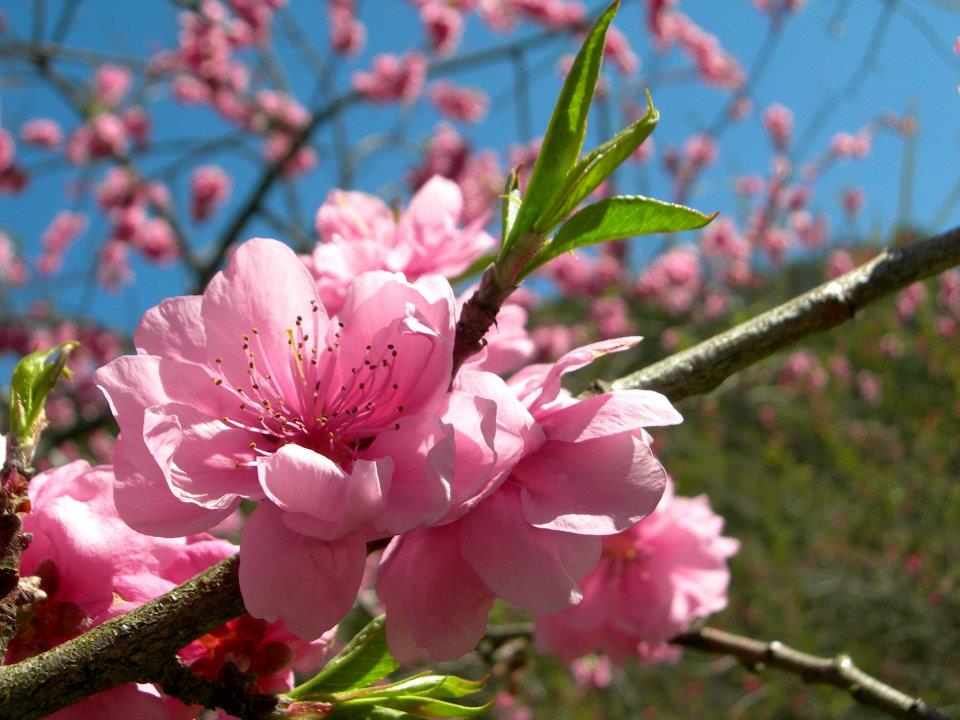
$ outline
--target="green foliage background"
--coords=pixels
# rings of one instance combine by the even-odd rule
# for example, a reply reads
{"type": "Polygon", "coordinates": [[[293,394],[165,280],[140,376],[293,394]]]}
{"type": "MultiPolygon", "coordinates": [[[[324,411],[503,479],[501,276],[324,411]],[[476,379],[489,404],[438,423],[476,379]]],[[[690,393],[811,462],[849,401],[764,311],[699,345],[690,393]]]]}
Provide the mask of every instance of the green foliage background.
{"type": "MultiPolygon", "coordinates": [[[[825,367],[831,354],[847,357],[855,374],[866,369],[881,379],[882,395],[873,405],[862,399],[855,382],[845,384],[832,375],[822,392],[793,389],[776,382],[788,350],[733,379],[709,396],[680,402],[684,425],[655,433],[658,451],[682,495],[708,494],[714,509],[726,518],[726,534],[742,540],[742,551],[733,559],[730,607],[709,621],[714,626],[823,655],[847,652],[862,669],[957,716],[960,711],[960,363],[960,344],[936,332],[936,281],[929,281],[926,300],[914,319],[897,320],[893,299],[872,307],[849,323],[807,344],[825,367]],[[882,345],[900,344],[899,358],[883,354],[882,345]],[[773,424],[760,422],[761,413],[773,416],[773,424]]],[[[632,665],[615,671],[610,687],[586,690],[572,681],[569,672],[553,659],[533,654],[513,658],[494,681],[515,691],[536,718],[689,718],[883,718],[836,688],[806,685],[799,679],[774,670],[755,675],[735,661],[687,651],[677,665],[632,665]]],[[[822,276],[812,263],[791,267],[771,286],[744,300],[732,319],[717,325],[671,321],[639,307],[635,316],[648,355],[636,367],[669,353],[658,348],[658,337],[667,324],[682,329],[682,348],[820,283],[822,276]]],[[[573,321],[582,309],[570,301],[547,310],[540,319],[573,321]]],[[[604,373],[610,378],[623,373],[622,359],[611,359],[604,373]]],[[[502,609],[500,621],[517,618],[502,609]]]]}

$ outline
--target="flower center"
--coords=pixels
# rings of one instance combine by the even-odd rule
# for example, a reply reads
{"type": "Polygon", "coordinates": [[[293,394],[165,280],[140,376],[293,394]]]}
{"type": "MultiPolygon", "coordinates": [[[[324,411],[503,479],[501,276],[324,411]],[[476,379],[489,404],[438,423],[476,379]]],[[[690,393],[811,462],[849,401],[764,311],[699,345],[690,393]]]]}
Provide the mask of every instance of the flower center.
{"type": "Polygon", "coordinates": [[[218,679],[221,668],[230,662],[242,673],[256,676],[256,680],[246,689],[253,691],[269,689],[258,685],[260,680],[283,670],[291,664],[294,658],[292,650],[286,643],[265,640],[269,627],[268,623],[245,614],[201,637],[197,641],[204,649],[203,655],[190,666],[195,673],[211,680],[218,679]]]}
{"type": "Polygon", "coordinates": [[[359,452],[368,447],[379,431],[397,428],[405,407],[398,402],[400,389],[394,370],[400,354],[394,343],[369,343],[353,366],[346,368],[341,353],[341,334],[346,325],[341,321],[326,343],[322,341],[318,317],[319,306],[313,300],[312,328],[305,327],[307,321],[298,316],[293,327],[286,330],[289,354],[281,359],[272,358],[265,349],[261,332],[256,327],[241,336],[241,348],[246,360],[246,381],[243,385],[231,383],[224,370],[222,358],[216,358],[217,374],[213,383],[233,395],[237,403],[233,417],[224,416],[220,420],[229,427],[245,429],[262,437],[250,443],[251,456],[236,458],[236,468],[254,465],[258,456],[268,456],[289,442],[305,446],[328,457],[348,469],[359,452]]]}

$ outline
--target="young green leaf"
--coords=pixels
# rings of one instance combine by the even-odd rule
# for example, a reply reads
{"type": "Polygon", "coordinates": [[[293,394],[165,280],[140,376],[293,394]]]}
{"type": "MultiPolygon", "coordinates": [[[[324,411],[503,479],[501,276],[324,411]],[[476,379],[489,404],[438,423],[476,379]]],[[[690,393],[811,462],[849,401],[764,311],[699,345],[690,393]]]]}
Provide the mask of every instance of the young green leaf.
{"type": "Polygon", "coordinates": [[[293,699],[313,699],[354,688],[362,688],[373,684],[398,668],[399,664],[389,652],[385,635],[385,616],[381,615],[373,620],[348,642],[341,652],[335,657],[315,676],[286,694],[293,699]]]}
{"type": "Polygon", "coordinates": [[[659,119],[659,114],[653,105],[651,95],[647,92],[647,111],[644,116],[580,159],[570,173],[558,205],[550,211],[548,225],[550,230],[565,219],[572,210],[607,178],[640,146],[653,131],[659,119]]]}
{"type": "Polygon", "coordinates": [[[401,710],[374,705],[366,706],[348,706],[336,707],[325,716],[325,720],[418,720],[417,716],[408,713],[401,710]]]}
{"type": "Polygon", "coordinates": [[[356,708],[380,708],[403,712],[415,716],[425,718],[470,718],[480,716],[491,706],[493,702],[478,706],[467,706],[432,698],[416,695],[405,695],[396,697],[376,696],[368,697],[347,701],[336,707],[344,712],[356,708]]]}
{"type": "Polygon", "coordinates": [[[542,265],[563,253],[581,247],[606,241],[653,233],[672,232],[701,228],[710,223],[717,213],[706,215],[684,206],[641,196],[617,196],[599,201],[580,210],[561,226],[551,241],[526,265],[521,273],[521,278],[525,277],[542,265]]]}
{"type": "Polygon", "coordinates": [[[389,684],[350,690],[330,695],[333,702],[339,702],[372,696],[389,697],[417,695],[424,697],[449,700],[463,698],[480,692],[485,686],[487,680],[473,681],[450,675],[440,675],[429,673],[423,673],[389,684]]]}
{"type": "Polygon", "coordinates": [[[519,187],[519,177],[516,167],[510,173],[507,180],[502,199],[501,212],[501,219],[502,223],[501,234],[501,243],[503,243],[510,234],[510,232],[515,222],[517,214],[521,205],[521,197],[519,187]]]}
{"type": "Polygon", "coordinates": [[[11,378],[10,401],[10,430],[20,445],[27,445],[35,442],[45,423],[44,408],[47,396],[62,375],[70,378],[70,371],[66,366],[66,362],[71,352],[80,345],[77,341],[69,341],[45,350],[39,350],[23,357],[15,366],[11,378]]]}
{"type": "Polygon", "coordinates": [[[519,237],[530,231],[550,232],[539,227],[546,211],[555,204],[555,199],[569,172],[574,166],[582,148],[586,132],[587,118],[600,70],[607,30],[619,7],[619,0],[615,0],[600,17],[588,34],[576,57],[566,78],[551,117],[519,211],[510,233],[501,245],[500,258],[504,258],[519,237]]]}

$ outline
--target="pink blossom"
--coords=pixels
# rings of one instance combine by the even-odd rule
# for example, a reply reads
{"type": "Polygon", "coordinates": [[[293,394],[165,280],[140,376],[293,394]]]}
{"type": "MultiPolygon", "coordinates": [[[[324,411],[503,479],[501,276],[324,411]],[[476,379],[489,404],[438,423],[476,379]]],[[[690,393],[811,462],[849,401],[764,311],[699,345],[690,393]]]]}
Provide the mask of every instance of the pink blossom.
{"type": "Polygon", "coordinates": [[[615,27],[609,27],[607,32],[604,50],[604,57],[615,65],[622,75],[631,75],[636,72],[639,65],[638,58],[631,48],[629,42],[624,34],[615,27]]]}
{"type": "MultiPolygon", "coordinates": [[[[21,660],[53,647],[168,591],[218,561],[236,553],[235,545],[203,535],[170,539],[150,537],[134,532],[119,518],[112,499],[113,470],[106,466],[91,468],[82,460],[38,475],[31,481],[29,492],[33,508],[24,521],[24,529],[35,537],[22,558],[21,575],[38,577],[46,597],[30,607],[29,615],[8,647],[7,662],[21,660]]],[[[195,641],[181,651],[181,659],[199,673],[214,678],[224,663],[235,662],[253,676],[253,687],[266,692],[291,688],[293,666],[313,670],[323,658],[331,635],[309,644],[295,638],[279,624],[268,625],[244,616],[195,641]],[[256,633],[247,632],[244,643],[236,642],[237,627],[256,629],[256,633]]],[[[113,716],[117,713],[158,720],[181,716],[180,703],[164,698],[152,686],[131,684],[103,692],[49,716],[58,720],[113,716]]]]}
{"type": "Polygon", "coordinates": [[[700,290],[702,281],[699,255],[694,247],[687,245],[669,251],[657,257],[638,278],[636,284],[636,291],[641,298],[653,300],[671,312],[680,313],[689,309],[700,290]]]}
{"type": "Polygon", "coordinates": [[[571,674],[579,686],[586,688],[605,688],[610,685],[612,673],[612,663],[607,655],[591,655],[574,660],[571,664],[571,674]]]}
{"type": "Polygon", "coordinates": [[[784,385],[799,390],[816,392],[821,390],[826,386],[828,378],[826,373],[816,356],[808,350],[799,350],[790,354],[785,361],[779,375],[779,381],[784,385]]]}
{"type": "Polygon", "coordinates": [[[896,300],[896,312],[899,319],[904,320],[908,320],[914,316],[926,298],[926,288],[920,281],[912,284],[899,293],[896,300]]]}
{"type": "MultiPolygon", "coordinates": [[[[510,373],[524,366],[534,358],[536,351],[536,345],[526,328],[528,313],[524,307],[514,302],[512,296],[501,308],[497,316],[497,321],[484,338],[486,342],[483,350],[469,359],[467,367],[473,370],[482,370],[501,375],[510,373]]],[[[472,286],[458,297],[458,312],[476,288],[472,286]]]]}
{"type": "Polygon", "coordinates": [[[880,402],[882,391],[882,384],[880,378],[875,374],[868,370],[863,370],[858,373],[856,378],[857,384],[861,397],[869,404],[874,405],[880,402]]]}
{"type": "Polygon", "coordinates": [[[388,641],[395,656],[403,662],[424,654],[434,660],[455,658],[470,650],[484,634],[487,615],[496,596],[537,615],[553,613],[572,607],[583,597],[576,582],[591,572],[601,553],[601,536],[620,532],[653,510],[663,491],[666,475],[650,449],[650,439],[643,426],[676,424],[682,420],[664,396],[648,391],[613,392],[578,401],[560,390],[561,376],[603,354],[631,347],[640,338],[625,338],[590,345],[567,354],[552,366],[530,366],[512,377],[509,388],[495,376],[465,371],[457,377],[455,388],[497,404],[494,446],[497,454],[492,476],[455,486],[451,508],[442,524],[394,538],[385,552],[378,575],[378,594],[386,608],[388,641]],[[584,483],[584,478],[604,478],[602,483],[584,483]]]}
{"type": "Polygon", "coordinates": [[[761,234],[756,239],[756,243],[760,249],[764,251],[771,260],[776,263],[782,260],[790,243],[790,237],[785,231],[777,227],[770,227],[762,230],[761,234]]]}
{"type": "Polygon", "coordinates": [[[87,223],[86,216],[82,213],[74,213],[67,211],[60,211],[53,219],[41,238],[43,253],[37,262],[38,270],[45,275],[49,275],[59,270],[62,263],[62,258],[65,252],[86,227],[87,223]]]}
{"type": "MultiPolygon", "coordinates": [[[[0,283],[15,286],[21,285],[26,279],[26,268],[22,260],[17,256],[16,247],[7,234],[0,230],[0,283]]],[[[23,348],[29,353],[33,348],[23,348]]]]}
{"type": "Polygon", "coordinates": [[[851,159],[849,158],[861,159],[870,154],[872,142],[870,134],[866,131],[861,131],[856,134],[852,134],[845,132],[839,132],[834,135],[830,143],[830,153],[835,157],[843,159],[851,159]]]}
{"type": "Polygon", "coordinates": [[[367,541],[396,534],[439,518],[449,506],[449,470],[453,452],[450,426],[439,421],[448,404],[463,423],[479,422],[477,404],[446,391],[450,378],[455,304],[449,284],[435,276],[411,284],[399,274],[368,272],[354,280],[340,314],[329,319],[306,268],[289,248],[273,240],[253,239],[236,249],[225,270],[214,276],[203,295],[172,298],[147,311],[133,338],[140,354],[118,358],[96,372],[96,381],[107,397],[121,430],[116,449],[116,504],[121,516],[138,531],[172,537],[212,527],[230,515],[245,498],[259,503],[244,530],[241,545],[240,587],[250,614],[271,621],[281,619],[299,637],[314,638],[341,619],[353,604],[363,571],[367,541]]]}
{"type": "Polygon", "coordinates": [[[426,61],[420,53],[409,52],[401,56],[386,54],[377,55],[373,60],[372,71],[358,71],[353,74],[352,80],[354,89],[370,99],[381,102],[399,101],[405,103],[413,102],[421,94],[426,75],[426,61]]]}
{"type": "Polygon", "coordinates": [[[554,360],[566,354],[583,341],[585,336],[584,329],[580,326],[572,326],[561,324],[542,324],[535,327],[531,334],[536,350],[535,356],[541,361],[554,360]]]}
{"type": "Polygon", "coordinates": [[[853,269],[857,265],[848,251],[839,249],[832,252],[827,261],[826,276],[831,279],[838,277],[853,269]]]}
{"type": "Polygon", "coordinates": [[[454,52],[460,43],[463,32],[464,22],[461,12],[447,4],[442,0],[432,0],[422,5],[420,12],[420,18],[427,32],[431,49],[440,56],[445,56],[454,52]]]}
{"type": "Polygon", "coordinates": [[[427,147],[423,163],[409,174],[408,179],[411,188],[415,190],[421,187],[435,175],[440,175],[455,181],[460,187],[463,197],[463,220],[468,223],[478,220],[486,221],[496,200],[502,192],[503,175],[493,151],[474,152],[469,144],[448,123],[439,123],[427,147]]]}
{"type": "Polygon", "coordinates": [[[960,271],[954,269],[941,274],[939,284],[937,299],[939,306],[946,311],[951,312],[958,317],[960,317],[960,271]]]}
{"type": "Polygon", "coordinates": [[[366,39],[366,28],[356,17],[352,8],[335,5],[329,9],[330,33],[330,44],[337,52],[347,55],[356,55],[362,50],[366,39]]]}
{"type": "Polygon", "coordinates": [[[191,215],[195,221],[202,221],[208,219],[219,205],[224,204],[229,197],[232,184],[230,178],[219,166],[208,165],[196,168],[190,178],[191,200],[191,215]]]}
{"type": "Polygon", "coordinates": [[[100,284],[109,291],[114,292],[121,286],[131,281],[133,274],[129,266],[127,244],[118,240],[110,240],[100,250],[97,260],[97,279],[100,284]]]}
{"type": "Polygon", "coordinates": [[[433,84],[430,91],[430,96],[433,103],[443,114],[455,119],[472,123],[480,122],[486,114],[489,104],[489,99],[483,91],[478,89],[465,87],[457,87],[451,81],[442,80],[433,84]]]}
{"type": "Polygon", "coordinates": [[[600,297],[593,302],[590,309],[590,317],[596,325],[600,338],[610,338],[624,336],[635,329],[630,319],[626,302],[622,297],[600,297]]]}
{"type": "Polygon", "coordinates": [[[573,1],[561,0],[510,0],[510,2],[519,13],[529,19],[542,24],[549,28],[556,30],[570,29],[575,28],[582,23],[586,15],[586,9],[582,3],[573,1]]]}
{"type": "Polygon", "coordinates": [[[843,191],[841,197],[841,203],[845,212],[849,217],[853,217],[859,214],[866,200],[866,193],[860,188],[850,188],[843,191]]]}
{"type": "Polygon", "coordinates": [[[111,64],[105,64],[97,68],[94,80],[94,97],[107,108],[113,108],[121,104],[132,83],[132,73],[128,68],[111,64]]]}
{"type": "Polygon", "coordinates": [[[63,132],[59,124],[54,120],[42,118],[38,118],[24,123],[20,130],[20,137],[24,143],[46,148],[55,148],[63,142],[63,132]]]}
{"type": "Polygon", "coordinates": [[[635,656],[648,662],[674,658],[679,651],[666,643],[697,620],[726,608],[730,572],[726,561],[739,550],[739,542],[722,535],[724,519],[712,511],[706,496],[687,498],[674,496],[672,482],[668,481],[663,497],[653,513],[620,534],[604,538],[601,563],[582,583],[584,598],[578,606],[560,613],[537,618],[536,640],[539,647],[568,661],[595,651],[603,652],[619,665],[635,656]]]}
{"type": "Polygon", "coordinates": [[[6,170],[12,167],[14,163],[16,154],[16,148],[15,143],[11,134],[8,130],[0,129],[0,171],[6,170]]]}
{"type": "Polygon", "coordinates": [[[786,150],[790,143],[793,129],[793,114],[786,106],[775,104],[767,108],[763,114],[763,123],[776,149],[780,151],[786,150]]]}
{"type": "Polygon", "coordinates": [[[741,88],[745,80],[745,73],[737,60],[725,52],[715,36],[706,32],[688,17],[674,9],[675,3],[670,0],[651,0],[648,4],[648,22],[655,40],[656,49],[662,53],[675,43],[694,61],[703,80],[710,84],[729,89],[741,88]]]}
{"type": "Polygon", "coordinates": [[[140,107],[129,107],[121,114],[120,118],[126,130],[128,135],[137,145],[142,146],[147,142],[151,127],[151,119],[144,109],[140,107]]]}
{"type": "Polygon", "coordinates": [[[162,263],[170,263],[179,256],[179,249],[174,231],[166,219],[159,217],[152,217],[144,220],[132,238],[132,244],[140,250],[144,255],[153,260],[162,263]]]}
{"type": "Polygon", "coordinates": [[[829,232],[827,216],[821,213],[815,218],[808,212],[804,210],[799,210],[790,214],[789,218],[790,226],[800,243],[808,247],[817,247],[826,244],[829,238],[829,232]]]}
{"type": "Polygon", "coordinates": [[[408,207],[396,219],[392,210],[378,198],[360,192],[333,190],[317,212],[316,227],[321,240],[306,263],[316,280],[321,298],[328,312],[337,312],[342,305],[348,285],[357,274],[372,270],[402,271],[411,280],[436,274],[453,277],[461,273],[475,260],[493,247],[495,241],[482,229],[486,219],[476,220],[465,227],[459,227],[463,209],[463,196],[455,182],[437,176],[424,185],[413,197],[408,207]]]}
{"type": "Polygon", "coordinates": [[[762,177],[758,175],[747,175],[736,178],[735,187],[737,192],[744,195],[758,195],[764,190],[765,183],[762,177]]]}
{"type": "Polygon", "coordinates": [[[719,218],[709,225],[701,234],[700,247],[705,257],[717,257],[732,260],[742,260],[748,258],[750,250],[748,241],[740,235],[731,219],[727,218],[719,218]]]}

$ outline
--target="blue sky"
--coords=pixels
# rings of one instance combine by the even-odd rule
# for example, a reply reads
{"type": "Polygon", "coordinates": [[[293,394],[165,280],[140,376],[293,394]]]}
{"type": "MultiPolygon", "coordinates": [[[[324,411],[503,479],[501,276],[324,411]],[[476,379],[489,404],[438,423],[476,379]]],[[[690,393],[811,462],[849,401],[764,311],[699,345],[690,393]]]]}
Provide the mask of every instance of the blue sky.
{"type": "MultiPolygon", "coordinates": [[[[823,129],[812,138],[811,153],[820,153],[836,130],[855,131],[881,111],[916,112],[919,122],[909,219],[932,231],[960,222],[960,207],[938,218],[942,203],[959,179],[957,157],[960,114],[960,58],[952,54],[953,39],[960,33],[960,13],[928,0],[901,0],[854,96],[840,94],[823,129]]],[[[847,86],[875,38],[877,20],[886,5],[880,0],[808,0],[807,8],[786,26],[767,71],[751,92],[757,109],[749,120],[729,127],[722,139],[720,158],[688,201],[701,209],[735,212],[729,181],[736,174],[767,171],[771,148],[760,130],[759,110],[776,101],[794,109],[798,137],[830,98],[847,86]]],[[[64,275],[17,291],[11,299],[19,308],[38,298],[50,299],[62,311],[84,313],[112,326],[130,330],[144,310],[164,297],[184,292],[188,277],[178,268],[162,269],[139,260],[133,264],[139,282],[111,296],[92,285],[92,253],[108,229],[100,217],[68,255],[64,275]]],[[[150,50],[175,44],[177,8],[163,0],[117,3],[110,0],[84,0],[64,44],[141,55],[150,50]]],[[[855,185],[865,188],[868,198],[861,231],[881,233],[896,221],[900,206],[904,143],[890,134],[881,134],[868,160],[837,165],[819,184],[813,207],[828,211],[839,229],[838,197],[842,189],[855,185]]],[[[47,161],[40,151],[22,151],[26,166],[41,169],[24,195],[0,197],[0,228],[26,245],[32,258],[40,234],[56,211],[72,203],[63,197],[67,181],[79,179],[75,170],[47,161]]],[[[508,145],[519,140],[510,64],[502,62],[450,75],[455,82],[483,87],[494,101],[491,113],[480,126],[458,126],[477,146],[498,149],[505,158],[508,145]]],[[[360,12],[369,32],[365,53],[336,67],[337,88],[346,90],[352,70],[367,66],[374,52],[401,51],[424,40],[415,14],[405,0],[366,0],[360,12]]],[[[681,9],[720,38],[723,45],[749,68],[763,41],[767,21],[745,0],[682,0],[681,9]]],[[[660,150],[711,123],[728,96],[697,83],[684,82],[652,88],[662,119],[654,137],[660,150]]],[[[0,124],[15,131],[23,120],[39,115],[55,117],[70,127],[76,122],[68,108],[34,79],[24,86],[10,73],[12,67],[0,65],[0,124]]],[[[574,49],[570,41],[560,40],[530,53],[526,63],[531,72],[530,115],[535,134],[542,132],[561,82],[554,69],[558,54],[574,49]]],[[[152,104],[157,142],[213,137],[224,131],[224,125],[205,109],[184,110],[160,94],[152,104]]],[[[356,189],[396,195],[404,170],[415,161],[415,154],[390,152],[373,158],[358,168],[356,189]]],[[[314,210],[336,183],[335,160],[330,154],[330,133],[326,129],[320,136],[321,167],[300,184],[300,202],[310,228],[314,210]]],[[[348,134],[353,141],[392,128],[399,118],[396,109],[365,105],[347,112],[348,134]]],[[[309,106],[315,79],[279,31],[275,48],[296,94],[309,106]]],[[[258,169],[248,158],[221,154],[203,160],[223,165],[234,178],[233,201],[217,216],[223,221],[245,195],[258,169]]],[[[628,2],[615,23],[646,62],[653,57],[638,1],[628,2]]],[[[321,1],[289,0],[301,28],[323,49],[327,28],[321,1]]],[[[469,22],[461,54],[540,32],[528,24],[507,38],[490,33],[477,21],[469,22]]],[[[30,36],[32,2],[0,2],[9,26],[20,36],[30,36]]],[[[408,118],[411,140],[424,141],[439,118],[427,102],[419,104],[408,118]]],[[[669,194],[661,173],[655,171],[650,187],[641,187],[635,170],[628,170],[619,178],[619,191],[669,194]]],[[[143,165],[150,172],[175,161],[189,169],[192,160],[167,151],[143,165]]],[[[188,227],[199,246],[214,240],[220,223],[188,227]]],[[[47,34],[64,0],[50,0],[47,5],[47,34]]],[[[659,61],[666,68],[688,64],[674,52],[659,61]]],[[[90,77],[82,65],[63,65],[76,78],[90,77]]],[[[274,234],[268,226],[251,224],[248,234],[274,234]]],[[[270,201],[279,214],[287,211],[279,192],[270,201]]],[[[184,181],[172,188],[183,208],[184,181]]]]}

